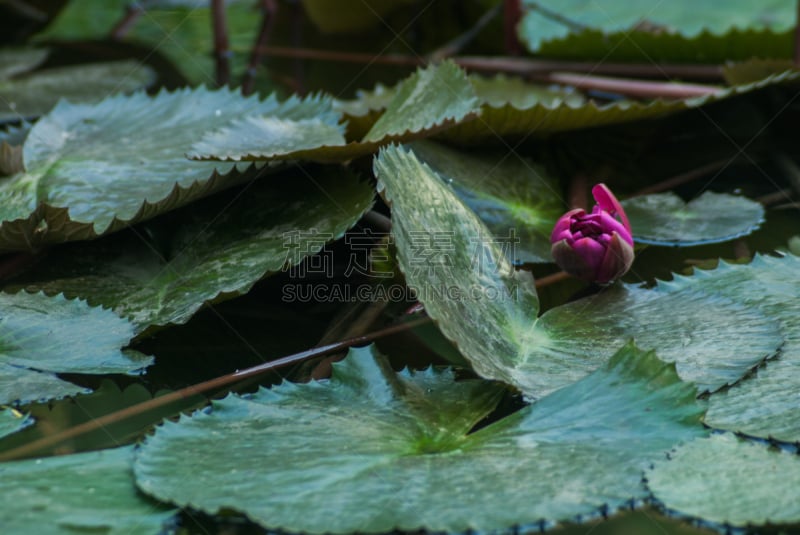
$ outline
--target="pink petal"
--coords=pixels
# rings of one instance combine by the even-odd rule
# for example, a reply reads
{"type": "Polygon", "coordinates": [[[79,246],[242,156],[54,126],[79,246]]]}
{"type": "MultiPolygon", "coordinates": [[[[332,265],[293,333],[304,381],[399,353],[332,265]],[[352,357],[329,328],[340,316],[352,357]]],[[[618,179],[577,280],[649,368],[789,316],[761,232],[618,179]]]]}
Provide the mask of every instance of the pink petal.
{"type": "Polygon", "coordinates": [[[619,217],[626,230],[628,231],[628,235],[632,233],[629,221],[621,205],[609,188],[604,183],[599,183],[594,186],[592,190],[592,194],[595,200],[602,210],[603,210],[619,217]]]}

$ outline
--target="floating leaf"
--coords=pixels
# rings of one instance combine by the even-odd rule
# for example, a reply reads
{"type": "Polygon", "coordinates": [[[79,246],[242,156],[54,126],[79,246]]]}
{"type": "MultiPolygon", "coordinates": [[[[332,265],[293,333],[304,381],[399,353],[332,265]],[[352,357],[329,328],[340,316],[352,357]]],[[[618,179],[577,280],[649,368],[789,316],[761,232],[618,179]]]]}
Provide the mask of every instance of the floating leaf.
{"type": "MultiPolygon", "coordinates": [[[[0,455],[21,446],[25,446],[36,440],[63,432],[110,414],[150,401],[169,392],[161,390],[154,395],[138,382],[122,388],[106,378],[94,392],[44,404],[27,405],[26,410],[32,413],[25,425],[36,422],[21,432],[0,441],[0,455]]],[[[115,447],[133,442],[164,418],[204,405],[207,400],[204,395],[187,395],[177,401],[124,418],[109,422],[89,432],[84,432],[42,449],[28,450],[28,455],[59,455],[65,451],[76,452],[115,447]]]]}
{"type": "Polygon", "coordinates": [[[692,441],[680,447],[666,460],[657,462],[647,473],[648,485],[657,499],[670,509],[683,514],[722,524],[745,527],[769,524],[792,524],[800,522],[800,502],[797,498],[797,489],[800,484],[800,461],[795,453],[770,448],[764,444],[742,440],[728,432],[692,441]]]}
{"type": "Polygon", "coordinates": [[[14,294],[0,293],[0,307],[3,311],[3,319],[0,328],[0,403],[46,399],[74,393],[83,389],[38,372],[82,373],[87,374],[126,373],[141,369],[149,364],[149,359],[121,352],[120,347],[125,346],[133,336],[133,325],[108,310],[89,307],[84,301],[67,299],[62,296],[47,297],[43,294],[20,293],[14,294]]]}
{"type": "Polygon", "coordinates": [[[5,80],[14,76],[34,69],[44,62],[47,58],[49,54],[49,50],[44,48],[2,48],[0,51],[0,80],[5,80]]]}
{"type": "Polygon", "coordinates": [[[678,246],[682,247],[727,241],[749,234],[757,229],[764,220],[764,209],[761,204],[744,197],[708,191],[687,203],[672,192],[662,193],[636,197],[626,200],[622,203],[634,233],[635,242],[655,245],[678,246]]]}
{"type": "Polygon", "coordinates": [[[393,89],[393,96],[385,111],[359,142],[346,143],[343,131],[338,131],[329,124],[323,128],[314,124],[303,124],[301,128],[288,131],[290,143],[283,141],[285,127],[268,117],[257,117],[236,121],[219,131],[210,133],[194,145],[189,156],[196,159],[243,160],[308,159],[316,161],[343,161],[374,152],[382,145],[398,140],[407,141],[428,135],[474,117],[478,110],[477,99],[465,73],[450,60],[441,64],[419,70],[393,89]],[[303,139],[310,132],[316,132],[310,141],[317,144],[316,148],[298,147],[293,144],[295,139],[303,139]]]}
{"type": "Polygon", "coordinates": [[[93,304],[101,304],[132,320],[139,332],[150,326],[184,323],[204,304],[246,293],[264,275],[298,263],[324,243],[341,237],[371,206],[374,194],[372,187],[347,171],[340,169],[295,169],[269,180],[256,181],[242,190],[207,199],[171,215],[168,224],[148,226],[149,242],[139,232],[64,248],[48,255],[48,261],[23,274],[14,287],[83,297],[93,304]]]}
{"type": "Polygon", "coordinates": [[[783,72],[747,84],[720,90],[710,95],[679,100],[656,100],[649,102],[620,100],[605,104],[599,104],[594,101],[582,102],[569,93],[543,90],[540,86],[528,84],[528,98],[521,98],[517,82],[512,85],[506,77],[482,81],[484,85],[480,119],[461,124],[438,135],[442,139],[452,143],[475,145],[501,141],[517,143],[528,138],[545,136],[555,133],[662,117],[709,104],[723,99],[757,90],[770,85],[784,83],[798,79],[800,72],[783,72]]]}
{"type": "MultiPolygon", "coordinates": [[[[800,270],[800,258],[788,254],[784,259],[758,255],[749,265],[735,265],[722,263],[713,271],[696,270],[692,277],[676,276],[674,282],[661,284],[662,291],[698,291],[713,292],[736,300],[754,309],[760,309],[783,328],[785,339],[778,358],[770,360],[765,367],[759,368],[754,376],[727,390],[711,396],[706,422],[713,427],[741,432],[754,436],[775,438],[791,442],[800,441],[800,409],[797,404],[800,390],[800,270]]],[[[740,327],[742,323],[731,321],[740,327]]]]}
{"type": "Polygon", "coordinates": [[[76,394],[90,392],[87,389],[60,379],[51,373],[22,368],[0,362],[0,401],[5,402],[19,402],[23,403],[40,400],[59,399],[76,394]]]}
{"type": "MultiPolygon", "coordinates": [[[[143,45],[151,54],[157,52],[167,57],[192,85],[215,83],[212,24],[209,2],[149,2],[137,2],[136,7],[144,10],[121,39],[126,42],[143,45]]],[[[108,34],[126,15],[130,2],[126,0],[84,0],[77,2],[69,2],[48,27],[36,37],[38,41],[102,40],[108,38],[108,34]]],[[[257,20],[258,12],[254,10],[253,2],[227,0],[226,16],[233,78],[237,78],[246,70],[248,56],[259,27],[257,20]]]]}
{"type": "Polygon", "coordinates": [[[796,71],[797,67],[792,60],[768,59],[753,58],[746,61],[732,63],[728,62],[723,67],[723,74],[727,83],[731,85],[739,85],[752,83],[770,76],[779,74],[789,71],[796,71]]]}
{"type": "Polygon", "coordinates": [[[155,78],[155,73],[151,68],[136,61],[131,60],[77,65],[45,69],[8,79],[0,79],[0,121],[17,120],[47,113],[61,99],[65,99],[74,104],[98,102],[115,93],[131,92],[151,85],[155,78]]]}
{"type": "Polygon", "coordinates": [[[116,449],[39,459],[0,463],[0,491],[12,506],[0,508],[0,523],[5,533],[59,533],[98,532],[123,535],[150,534],[161,532],[166,521],[175,514],[175,510],[169,510],[149,500],[137,492],[131,474],[132,448],[125,447],[116,449]]]}
{"type": "Polygon", "coordinates": [[[30,416],[9,408],[0,408],[0,438],[2,438],[15,433],[33,424],[33,420],[30,416]]]}
{"type": "Polygon", "coordinates": [[[776,353],[784,338],[773,319],[748,306],[706,292],[689,290],[673,295],[620,284],[592,297],[552,309],[537,320],[538,299],[529,275],[515,271],[488,230],[437,173],[403,148],[391,147],[381,151],[374,168],[393,213],[393,231],[398,251],[398,263],[427,311],[482,376],[507,382],[535,398],[574,382],[602,365],[625,342],[633,337],[641,347],[656,349],[664,360],[675,363],[682,378],[696,383],[700,390],[714,390],[738,380],[762,360],[776,353]]]}
{"type": "Polygon", "coordinates": [[[134,465],[138,487],[160,499],[212,512],[235,509],[268,528],[310,533],[361,533],[420,530],[456,532],[494,530],[594,513],[604,506],[614,509],[631,500],[646,496],[640,479],[643,468],[676,443],[705,433],[698,423],[703,409],[694,401],[694,388],[679,381],[673,367],[629,345],[598,371],[540,402],[471,434],[469,430],[495,406],[501,388],[478,380],[455,382],[451,371],[394,372],[381,357],[375,357],[369,348],[353,350],[344,362],[336,365],[329,383],[286,384],[245,397],[231,396],[213,404],[212,410],[162,426],[145,444],[134,465]],[[202,485],[194,478],[198,471],[204,475],[202,485]]]}
{"type": "Polygon", "coordinates": [[[791,55],[791,41],[780,34],[793,28],[795,9],[791,3],[780,0],[772,0],[756,3],[740,0],[727,2],[723,4],[678,0],[665,4],[652,0],[621,2],[614,0],[525,0],[526,13],[519,27],[519,34],[531,50],[547,56],[592,57],[620,60],[639,60],[662,61],[668,58],[674,61],[701,61],[710,62],[751,57],[754,44],[758,41],[760,53],[767,57],[786,57],[791,55]]]}
{"type": "Polygon", "coordinates": [[[235,119],[255,114],[269,114],[280,119],[284,114],[313,116],[329,108],[328,100],[314,97],[300,101],[293,97],[282,103],[272,96],[262,101],[255,97],[244,98],[229,88],[215,91],[199,88],[160,93],[155,98],[142,94],[112,97],[96,105],[73,105],[63,102],[34,125],[25,141],[23,156],[26,171],[7,179],[0,188],[0,221],[0,250],[34,248],[41,244],[96,237],[177,207],[244,179],[232,164],[194,162],[186,160],[185,153],[197,137],[235,119]]]}
{"type": "Polygon", "coordinates": [[[550,233],[555,222],[564,210],[559,186],[543,167],[517,155],[491,153],[483,155],[467,154],[431,142],[421,141],[410,145],[417,157],[450,185],[461,200],[476,213],[494,236],[507,239],[512,233],[519,239],[517,243],[509,244],[510,261],[517,263],[551,262],[550,233]]]}

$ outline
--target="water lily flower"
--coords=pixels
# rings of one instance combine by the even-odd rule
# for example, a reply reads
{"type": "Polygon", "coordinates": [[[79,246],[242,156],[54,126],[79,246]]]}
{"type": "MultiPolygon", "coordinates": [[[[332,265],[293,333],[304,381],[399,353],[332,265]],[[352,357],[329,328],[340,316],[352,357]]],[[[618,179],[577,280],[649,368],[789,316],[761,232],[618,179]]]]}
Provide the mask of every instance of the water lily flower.
{"type": "Polygon", "coordinates": [[[596,184],[591,191],[596,203],[590,214],[583,209],[574,209],[563,215],[557,222],[551,235],[551,253],[557,264],[566,272],[581,279],[600,284],[608,284],[625,274],[631,267],[634,257],[632,233],[628,219],[620,203],[605,184],[596,184]]]}

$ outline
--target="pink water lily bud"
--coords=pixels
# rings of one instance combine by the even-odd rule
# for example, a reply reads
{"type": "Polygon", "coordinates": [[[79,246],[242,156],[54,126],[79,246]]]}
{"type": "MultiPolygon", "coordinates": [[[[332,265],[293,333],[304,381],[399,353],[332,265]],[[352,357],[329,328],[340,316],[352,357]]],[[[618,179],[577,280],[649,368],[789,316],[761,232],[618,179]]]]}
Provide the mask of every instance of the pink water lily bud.
{"type": "Polygon", "coordinates": [[[634,259],[633,240],[630,225],[622,207],[611,191],[603,184],[596,184],[592,190],[593,197],[597,203],[589,214],[584,209],[574,209],[563,215],[557,222],[551,235],[551,253],[557,264],[566,272],[581,279],[600,284],[607,284],[619,278],[629,270],[634,259]]]}

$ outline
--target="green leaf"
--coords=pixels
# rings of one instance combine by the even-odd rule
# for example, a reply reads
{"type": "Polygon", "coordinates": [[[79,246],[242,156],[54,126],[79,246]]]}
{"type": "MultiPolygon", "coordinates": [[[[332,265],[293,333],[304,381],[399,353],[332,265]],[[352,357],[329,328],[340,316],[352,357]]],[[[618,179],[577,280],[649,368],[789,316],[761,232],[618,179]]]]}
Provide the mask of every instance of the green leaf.
{"type": "MultiPolygon", "coordinates": [[[[212,19],[208,2],[196,2],[192,5],[180,5],[176,2],[166,3],[140,2],[136,5],[144,10],[123,38],[124,42],[142,45],[152,53],[158,52],[167,57],[192,85],[215,84],[215,71],[213,49],[212,19]]],[[[124,18],[130,2],[126,0],[85,0],[69,2],[50,25],[35,38],[39,41],[106,40],[112,28],[124,18]]],[[[246,69],[249,52],[253,45],[259,26],[257,21],[258,13],[248,1],[227,1],[226,17],[233,79],[238,79],[246,69]]]]}
{"type": "Polygon", "coordinates": [[[306,14],[318,29],[324,33],[342,33],[363,31],[384,24],[383,18],[392,12],[417,1],[415,0],[341,0],[335,4],[325,0],[301,0],[306,14]]]}
{"type": "Polygon", "coordinates": [[[511,247],[510,261],[518,263],[551,262],[550,233],[555,222],[564,210],[557,181],[552,178],[542,166],[516,155],[492,153],[476,155],[450,149],[432,142],[420,141],[410,145],[416,156],[448,184],[465,204],[475,212],[495,237],[508,237],[512,231],[520,241],[511,247]]]}
{"type": "Polygon", "coordinates": [[[621,202],[631,223],[636,242],[654,245],[679,246],[691,246],[728,241],[751,233],[757,229],[764,220],[764,209],[761,204],[744,197],[708,191],[687,203],[671,192],[636,197],[621,202]]]}
{"type": "Polygon", "coordinates": [[[735,63],[727,62],[723,67],[723,74],[727,83],[731,85],[740,85],[752,83],[770,76],[783,73],[787,71],[796,71],[797,67],[791,59],[769,59],[754,58],[744,61],[735,63]]]}
{"type": "Polygon", "coordinates": [[[682,379],[695,382],[700,390],[714,390],[737,381],[763,359],[776,353],[784,338],[774,320],[756,309],[710,293],[689,290],[674,295],[630,286],[616,285],[595,296],[554,308],[537,320],[538,300],[530,275],[515,271],[500,246],[472,211],[463,204],[442,177],[405,149],[390,147],[381,151],[374,168],[393,213],[393,231],[398,251],[398,261],[407,281],[445,336],[452,340],[481,376],[511,383],[529,396],[538,397],[570,384],[603,365],[620,346],[633,337],[642,348],[656,349],[664,360],[675,363],[682,379]]]}
{"type": "Polygon", "coordinates": [[[169,510],[147,499],[137,492],[131,474],[132,449],[127,447],[108,450],[55,457],[2,463],[0,467],[0,491],[12,506],[0,508],[0,523],[6,533],[64,534],[82,532],[98,532],[123,535],[146,534],[151,535],[162,530],[166,521],[175,514],[175,510],[169,510]]]}
{"type": "Polygon", "coordinates": [[[800,521],[800,502],[797,498],[797,489],[800,484],[800,460],[794,452],[773,449],[764,444],[740,439],[728,432],[692,441],[680,447],[671,455],[671,459],[658,462],[647,473],[648,485],[657,499],[673,511],[721,524],[745,527],[769,524],[794,524],[800,521]]]}
{"type": "Polygon", "coordinates": [[[620,100],[605,104],[599,104],[592,100],[586,102],[564,91],[547,90],[533,84],[526,84],[524,91],[520,89],[521,82],[500,77],[480,82],[478,94],[481,99],[481,114],[479,120],[458,124],[436,136],[448,142],[469,145],[496,143],[500,140],[515,144],[527,139],[546,136],[554,133],[663,117],[773,85],[795,80],[800,76],[798,72],[782,72],[747,84],[719,90],[711,95],[680,100],[655,100],[648,102],[620,100]]]}
{"type": "MultiPolygon", "coordinates": [[[[25,410],[31,412],[26,425],[35,421],[35,425],[28,426],[21,432],[0,440],[0,453],[28,444],[33,441],[54,435],[110,414],[150,401],[169,392],[161,390],[154,395],[146,388],[137,382],[122,389],[110,380],[104,379],[96,390],[90,394],[40,404],[28,405],[25,410]]],[[[183,411],[203,406],[208,400],[202,395],[189,395],[166,405],[107,423],[95,430],[70,437],[48,447],[30,452],[39,456],[63,454],[64,451],[76,452],[115,447],[133,442],[141,437],[164,418],[171,417],[183,411]]]]}
{"type": "Polygon", "coordinates": [[[27,47],[25,48],[4,48],[0,49],[0,80],[5,80],[14,76],[34,69],[43,63],[47,58],[49,54],[49,50],[44,48],[37,48],[27,47]]]}
{"type": "Polygon", "coordinates": [[[733,384],[766,358],[774,356],[779,350],[783,341],[783,333],[772,317],[733,299],[694,289],[671,293],[618,284],[596,295],[553,308],[544,314],[529,330],[516,335],[529,337],[515,363],[514,372],[523,389],[529,392],[548,391],[556,385],[567,384],[595,368],[613,354],[614,348],[632,337],[640,347],[655,349],[663,360],[675,363],[681,379],[697,384],[698,391],[715,391],[724,386],[733,384]]]}
{"type": "Polygon", "coordinates": [[[346,143],[343,131],[336,127],[332,116],[323,123],[304,123],[300,125],[286,125],[277,123],[269,117],[254,117],[233,123],[220,131],[210,134],[194,145],[189,156],[196,159],[243,160],[282,160],[305,159],[316,161],[344,161],[371,153],[391,141],[407,141],[429,135],[473,118],[479,112],[477,99],[465,73],[453,61],[446,61],[441,64],[420,69],[393,89],[393,96],[385,111],[359,142],[346,143]],[[283,139],[287,134],[289,138],[288,142],[283,139]],[[302,146],[297,141],[306,141],[302,146]]]}
{"type": "Polygon", "coordinates": [[[706,422],[713,427],[746,433],[753,436],[772,437],[790,442],[800,441],[800,411],[797,404],[797,393],[800,389],[800,286],[797,281],[800,271],[800,258],[788,254],[783,258],[758,256],[748,265],[736,265],[721,263],[717,269],[710,271],[696,270],[693,277],[676,276],[675,281],[661,285],[664,291],[683,291],[688,290],[712,292],[734,299],[754,309],[758,308],[780,325],[786,336],[778,358],[770,360],[751,377],[732,388],[711,396],[706,422]]]}
{"type": "Polygon", "coordinates": [[[185,153],[199,136],[233,120],[255,114],[270,114],[275,117],[305,109],[315,113],[328,107],[327,100],[314,97],[300,101],[293,97],[281,104],[274,95],[262,101],[256,97],[245,98],[230,89],[212,91],[201,89],[159,93],[155,98],[142,94],[112,97],[96,105],[73,105],[63,102],[33,126],[24,144],[23,155],[26,172],[11,177],[0,186],[0,250],[35,248],[41,244],[80,239],[89,239],[151,217],[248,178],[240,176],[233,164],[193,162],[186,160],[185,153]]]}
{"type": "Polygon", "coordinates": [[[380,180],[378,188],[392,208],[393,231],[399,263],[409,285],[416,290],[429,315],[438,322],[443,334],[456,343],[462,354],[469,359],[476,371],[484,377],[509,381],[513,384],[505,370],[513,367],[516,354],[520,351],[519,341],[510,336],[516,330],[523,330],[532,323],[539,309],[538,299],[532,278],[528,273],[516,271],[504,252],[502,246],[471,210],[462,203],[443,178],[405,149],[392,146],[382,150],[374,163],[375,174],[380,180]],[[454,288],[460,296],[448,295],[454,288]]]}
{"type": "Polygon", "coordinates": [[[15,433],[33,424],[33,420],[30,416],[9,408],[0,408],[0,438],[2,438],[15,433]]]}
{"type": "Polygon", "coordinates": [[[131,60],[77,65],[45,69],[9,79],[0,79],[0,121],[17,120],[45,114],[61,99],[66,99],[73,104],[98,102],[113,94],[130,92],[147,87],[152,84],[156,76],[151,68],[136,61],[131,60]]]}
{"type": "Polygon", "coordinates": [[[14,294],[0,293],[0,307],[3,311],[3,321],[0,325],[0,403],[49,399],[84,390],[38,372],[98,374],[134,372],[150,364],[150,359],[121,352],[120,347],[125,346],[133,336],[133,325],[108,310],[89,307],[84,301],[67,299],[63,296],[48,297],[42,294],[20,293],[14,294]]]}
{"type": "Polygon", "coordinates": [[[144,445],[134,465],[138,487],[160,499],[213,513],[229,509],[239,511],[266,527],[294,532],[319,533],[378,532],[424,530],[454,532],[496,530],[548,520],[562,520],[596,512],[605,506],[613,509],[647,494],[641,483],[642,469],[678,442],[703,434],[693,387],[680,382],[672,367],[629,344],[605,366],[582,381],[475,433],[468,432],[496,405],[500,387],[476,380],[454,382],[452,371],[403,372],[396,376],[381,357],[375,357],[369,348],[353,350],[345,361],[336,365],[330,382],[295,385],[289,383],[245,397],[231,396],[213,404],[212,410],[162,426],[144,445]],[[192,476],[200,470],[205,476],[201,485],[192,476]]]}
{"type": "Polygon", "coordinates": [[[789,2],[774,0],[755,3],[744,0],[729,1],[722,4],[684,0],[662,3],[655,0],[638,0],[631,2],[612,0],[525,0],[526,13],[519,27],[519,34],[531,50],[547,56],[594,57],[617,60],[682,61],[704,61],[710,63],[727,59],[745,59],[752,56],[754,43],[759,42],[759,54],[765,57],[790,57],[791,41],[783,33],[794,27],[795,7],[789,2]]]}
{"type": "Polygon", "coordinates": [[[0,401],[5,402],[17,402],[24,403],[32,401],[58,399],[90,391],[85,388],[60,379],[51,373],[22,368],[12,365],[0,362],[0,401]]]}
{"type": "Polygon", "coordinates": [[[256,282],[267,274],[298,263],[316,251],[309,243],[317,246],[340,237],[371,207],[374,194],[373,188],[346,170],[334,168],[295,168],[269,180],[258,180],[240,190],[207,199],[172,214],[167,222],[156,222],[138,232],[63,248],[49,255],[48,260],[16,280],[13,287],[82,297],[94,304],[101,304],[130,319],[139,333],[148,327],[184,323],[205,304],[247,293],[256,282]],[[144,239],[142,232],[149,234],[149,241],[144,239]]]}

